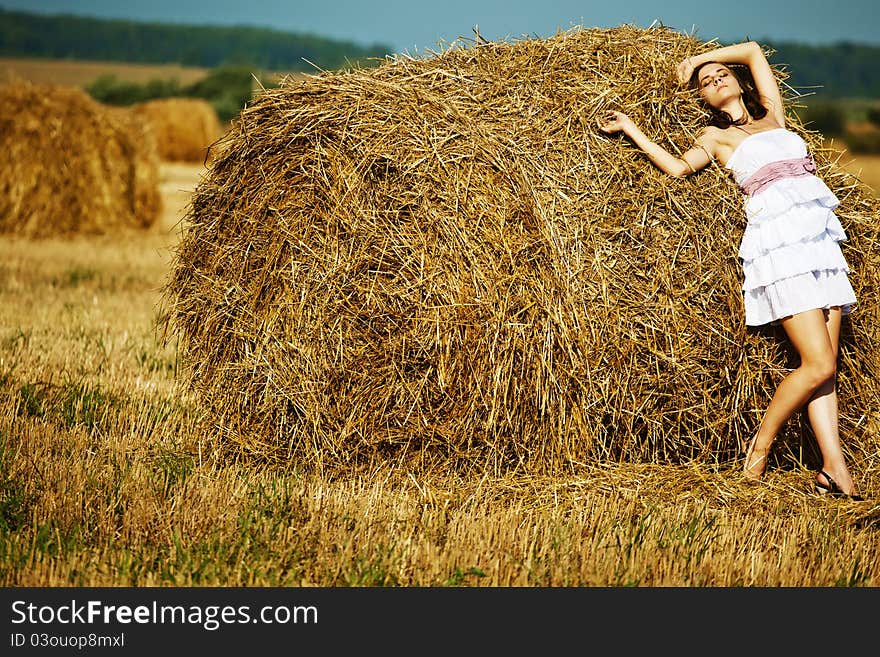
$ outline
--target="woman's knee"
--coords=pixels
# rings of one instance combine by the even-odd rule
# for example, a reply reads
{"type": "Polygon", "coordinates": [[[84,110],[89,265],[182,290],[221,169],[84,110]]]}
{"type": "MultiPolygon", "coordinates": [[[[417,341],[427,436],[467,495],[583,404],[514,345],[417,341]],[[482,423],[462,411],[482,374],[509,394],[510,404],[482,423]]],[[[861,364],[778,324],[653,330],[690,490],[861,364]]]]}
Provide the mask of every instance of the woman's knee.
{"type": "Polygon", "coordinates": [[[802,365],[803,369],[810,379],[811,384],[817,388],[835,377],[837,364],[833,354],[828,355],[828,356],[816,359],[802,365]]]}

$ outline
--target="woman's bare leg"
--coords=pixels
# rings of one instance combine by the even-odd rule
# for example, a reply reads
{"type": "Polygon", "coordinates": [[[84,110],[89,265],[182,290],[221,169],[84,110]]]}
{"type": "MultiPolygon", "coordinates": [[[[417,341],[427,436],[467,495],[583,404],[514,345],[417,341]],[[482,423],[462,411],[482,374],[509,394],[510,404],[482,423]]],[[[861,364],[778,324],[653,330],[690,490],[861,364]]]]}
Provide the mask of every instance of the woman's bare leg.
{"type": "MultiPolygon", "coordinates": [[[[832,378],[819,388],[808,403],[807,408],[808,416],[823,459],[822,470],[830,475],[844,493],[855,494],[854,484],[846,464],[839,436],[839,423],[838,402],[835,378],[832,378]]],[[[842,314],[838,307],[826,311],[826,326],[836,360],[838,352],[839,336],[842,314]]],[[[828,488],[829,483],[824,476],[817,475],[817,482],[828,488]]]]}
{"type": "MultiPolygon", "coordinates": [[[[800,357],[800,365],[782,380],[765,412],[762,422],[748,450],[744,465],[744,473],[747,478],[757,480],[763,473],[771,444],[787,420],[798,410],[808,403],[820,389],[830,381],[832,388],[836,369],[836,344],[832,342],[826,322],[825,313],[821,308],[800,313],[781,320],[781,324],[800,357]]],[[[827,422],[827,414],[830,410],[832,398],[828,398],[816,407],[815,412],[827,422]]],[[[826,431],[824,440],[831,440],[830,435],[826,431]]],[[[832,401],[836,407],[836,395],[832,401]]]]}

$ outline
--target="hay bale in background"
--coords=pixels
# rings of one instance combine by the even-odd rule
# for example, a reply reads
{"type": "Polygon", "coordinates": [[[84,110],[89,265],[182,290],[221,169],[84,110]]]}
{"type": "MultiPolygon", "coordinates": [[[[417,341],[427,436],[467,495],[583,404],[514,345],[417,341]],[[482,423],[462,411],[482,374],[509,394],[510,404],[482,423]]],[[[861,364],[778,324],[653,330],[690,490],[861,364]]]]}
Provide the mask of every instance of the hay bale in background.
{"type": "Polygon", "coordinates": [[[77,87],[21,82],[0,87],[0,232],[29,237],[65,236],[77,234],[101,234],[127,228],[147,228],[155,222],[161,210],[158,161],[153,134],[127,111],[100,105],[77,87]]]}
{"type": "MultiPolygon", "coordinates": [[[[664,28],[574,29],[549,38],[453,47],[426,59],[397,57],[372,70],[329,73],[267,91],[245,110],[221,143],[220,156],[198,187],[164,292],[166,332],[178,335],[186,376],[222,436],[258,455],[319,467],[341,467],[371,457],[464,460],[467,468],[551,471],[598,459],[673,461],[738,459],[790,360],[778,329],[745,329],[737,249],[746,217],[731,177],[718,165],[685,180],[659,173],[628,141],[598,132],[594,119],[610,108],[622,108],[673,151],[687,149],[706,117],[693,93],[676,85],[673,66],[686,56],[715,47],[664,28]]],[[[851,446],[877,443],[861,433],[863,414],[877,413],[878,305],[872,302],[880,289],[879,204],[852,176],[837,169],[793,114],[791,126],[815,147],[821,175],[842,199],[839,215],[851,236],[845,248],[862,305],[845,325],[840,374],[842,432],[851,446]]],[[[794,421],[781,441],[796,453],[806,429],[794,421]]]]}
{"type": "Polygon", "coordinates": [[[156,136],[159,155],[161,159],[168,161],[195,162],[205,162],[209,146],[219,139],[225,130],[213,106],[206,100],[195,98],[162,98],[148,101],[134,105],[131,109],[150,124],[156,136]]]}

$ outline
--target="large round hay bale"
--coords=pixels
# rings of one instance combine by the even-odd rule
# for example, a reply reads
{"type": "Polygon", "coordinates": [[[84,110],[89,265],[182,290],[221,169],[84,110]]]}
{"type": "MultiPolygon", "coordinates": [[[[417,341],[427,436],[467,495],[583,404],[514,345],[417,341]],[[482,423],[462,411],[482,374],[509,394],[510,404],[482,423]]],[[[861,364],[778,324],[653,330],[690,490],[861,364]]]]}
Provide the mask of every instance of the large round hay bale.
{"type": "Polygon", "coordinates": [[[132,118],[130,111],[103,106],[77,87],[23,82],[0,87],[0,232],[28,237],[44,237],[80,234],[102,234],[128,228],[150,227],[160,215],[159,162],[152,133],[132,118]]]}
{"type": "Polygon", "coordinates": [[[224,129],[214,108],[208,101],[197,98],[174,97],[151,100],[136,104],[132,107],[133,111],[151,126],[156,136],[158,152],[161,159],[168,161],[195,162],[205,162],[210,146],[223,135],[224,129]]]}
{"type": "MultiPolygon", "coordinates": [[[[452,47],[427,58],[394,57],[374,69],[327,73],[266,91],[247,108],[223,140],[218,158],[196,192],[165,290],[165,329],[178,337],[186,375],[219,435],[258,455],[338,468],[373,457],[458,462],[474,468],[554,470],[600,459],[724,462],[739,456],[791,359],[778,328],[746,330],[737,250],[746,217],[732,177],[717,165],[685,180],[661,174],[626,140],[601,134],[595,119],[609,108],[623,108],[671,150],[687,149],[706,117],[694,94],[674,82],[674,63],[714,46],[663,28],[623,28],[573,29],[548,38],[452,47]]],[[[837,169],[792,112],[792,126],[816,148],[821,174],[843,201],[838,213],[850,234],[845,249],[862,306],[845,322],[840,379],[843,436],[857,446],[877,439],[863,435],[865,414],[877,414],[878,318],[878,202],[854,178],[837,169]]],[[[780,439],[796,453],[807,430],[795,420],[780,439]]]]}

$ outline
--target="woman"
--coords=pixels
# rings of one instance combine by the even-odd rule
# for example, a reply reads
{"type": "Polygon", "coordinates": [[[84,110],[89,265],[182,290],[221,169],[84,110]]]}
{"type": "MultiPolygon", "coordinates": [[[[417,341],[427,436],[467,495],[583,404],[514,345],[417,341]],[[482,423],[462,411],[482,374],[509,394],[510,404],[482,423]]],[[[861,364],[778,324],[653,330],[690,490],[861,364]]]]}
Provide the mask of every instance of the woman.
{"type": "Polygon", "coordinates": [[[838,429],[838,404],[835,381],[841,318],[856,305],[855,295],[847,275],[849,270],[838,243],[847,238],[834,212],[839,200],[815,174],[815,166],[801,137],[785,128],[786,118],[778,83],[760,46],[755,41],[722,47],[686,59],[677,66],[678,81],[694,85],[712,116],[709,126],[700,132],[693,147],[677,157],[649,139],[626,114],[610,110],[599,128],[606,133],[624,132],[662,172],[681,178],[707,167],[713,160],[730,170],[745,195],[744,204],[748,221],[739,251],[744,273],[743,293],[747,326],[780,323],[800,357],[800,365],[781,381],[746,452],[743,475],[752,482],[762,478],[772,442],[784,424],[804,404],[824,461],[814,483],[817,493],[859,499],[841,447],[838,429]],[[755,88],[738,77],[730,65],[747,65],[755,88]]]}

